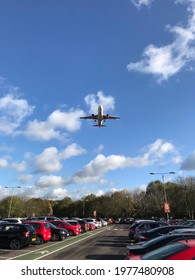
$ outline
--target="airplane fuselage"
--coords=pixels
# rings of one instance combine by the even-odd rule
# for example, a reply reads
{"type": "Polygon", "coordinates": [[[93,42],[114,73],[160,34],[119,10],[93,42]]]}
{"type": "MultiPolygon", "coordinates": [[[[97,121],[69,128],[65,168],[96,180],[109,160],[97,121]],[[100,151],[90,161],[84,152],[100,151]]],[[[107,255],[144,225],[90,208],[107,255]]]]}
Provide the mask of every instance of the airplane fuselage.
{"type": "Polygon", "coordinates": [[[99,128],[102,124],[103,118],[103,107],[104,106],[100,105],[98,107],[98,117],[97,115],[98,124],[99,128]]]}

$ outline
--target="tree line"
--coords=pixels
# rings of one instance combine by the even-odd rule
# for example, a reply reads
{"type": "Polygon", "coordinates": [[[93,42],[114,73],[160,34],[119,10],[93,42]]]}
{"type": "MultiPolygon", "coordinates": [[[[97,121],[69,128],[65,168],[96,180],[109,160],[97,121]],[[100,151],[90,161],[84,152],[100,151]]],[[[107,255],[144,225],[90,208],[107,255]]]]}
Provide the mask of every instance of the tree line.
{"type": "Polygon", "coordinates": [[[148,184],[145,190],[141,189],[137,189],[129,190],[125,189],[111,193],[107,193],[101,196],[97,196],[93,194],[88,195],[78,200],[74,200],[67,196],[60,200],[54,200],[39,198],[28,198],[16,196],[8,197],[0,200],[0,218],[7,217],[9,212],[10,217],[27,217],[47,215],[54,215],[60,217],[87,217],[91,216],[115,218],[119,217],[124,218],[166,218],[166,213],[164,212],[165,192],[170,206],[170,211],[169,216],[173,218],[194,219],[195,217],[195,177],[179,177],[173,182],[168,182],[164,183],[159,180],[153,181],[148,184]]]}

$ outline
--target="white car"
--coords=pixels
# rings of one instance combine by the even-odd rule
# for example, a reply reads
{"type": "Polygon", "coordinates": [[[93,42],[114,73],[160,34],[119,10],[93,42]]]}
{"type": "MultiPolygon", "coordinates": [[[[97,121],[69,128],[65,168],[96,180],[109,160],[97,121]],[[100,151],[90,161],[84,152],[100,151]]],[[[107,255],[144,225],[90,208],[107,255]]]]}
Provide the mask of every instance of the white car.
{"type": "Polygon", "coordinates": [[[93,218],[85,218],[82,220],[86,220],[84,221],[89,222],[94,224],[96,228],[98,228],[102,227],[102,226],[101,222],[98,222],[97,219],[93,218]]]}
{"type": "Polygon", "coordinates": [[[22,224],[22,219],[18,218],[5,218],[1,220],[4,221],[11,223],[18,223],[22,224]]]}

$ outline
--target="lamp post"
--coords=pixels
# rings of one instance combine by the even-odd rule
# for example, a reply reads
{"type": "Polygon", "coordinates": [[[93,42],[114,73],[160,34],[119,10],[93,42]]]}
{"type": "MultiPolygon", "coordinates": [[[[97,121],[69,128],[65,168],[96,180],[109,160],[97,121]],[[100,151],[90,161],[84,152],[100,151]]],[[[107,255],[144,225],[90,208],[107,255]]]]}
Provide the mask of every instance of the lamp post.
{"type": "Polygon", "coordinates": [[[18,188],[22,188],[19,186],[15,187],[6,187],[4,188],[12,189],[12,191],[10,201],[8,214],[8,218],[10,218],[12,203],[13,199],[14,189],[18,188]]]}
{"type": "MultiPolygon", "coordinates": [[[[166,174],[175,174],[175,172],[171,171],[169,172],[150,172],[150,175],[162,175],[163,190],[164,192],[164,200],[165,204],[163,205],[168,205],[167,196],[165,187],[164,176],[166,174]]],[[[167,222],[169,219],[169,211],[166,211],[167,218],[167,222]]]]}

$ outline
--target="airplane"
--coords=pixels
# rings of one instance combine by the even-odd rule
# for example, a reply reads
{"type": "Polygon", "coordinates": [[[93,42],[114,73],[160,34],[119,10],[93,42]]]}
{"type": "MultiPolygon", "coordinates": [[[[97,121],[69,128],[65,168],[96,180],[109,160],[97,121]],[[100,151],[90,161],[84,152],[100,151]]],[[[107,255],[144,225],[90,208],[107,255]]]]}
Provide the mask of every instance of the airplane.
{"type": "Polygon", "coordinates": [[[102,124],[103,120],[104,122],[108,119],[120,119],[120,117],[111,116],[108,114],[104,115],[103,112],[103,107],[104,106],[100,105],[98,107],[98,113],[97,115],[93,114],[90,116],[80,117],[80,119],[92,119],[99,122],[98,123],[97,125],[92,125],[95,127],[106,127],[106,125],[102,124]]]}

